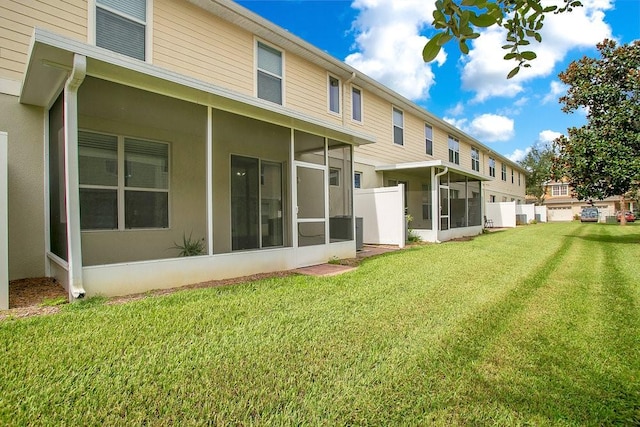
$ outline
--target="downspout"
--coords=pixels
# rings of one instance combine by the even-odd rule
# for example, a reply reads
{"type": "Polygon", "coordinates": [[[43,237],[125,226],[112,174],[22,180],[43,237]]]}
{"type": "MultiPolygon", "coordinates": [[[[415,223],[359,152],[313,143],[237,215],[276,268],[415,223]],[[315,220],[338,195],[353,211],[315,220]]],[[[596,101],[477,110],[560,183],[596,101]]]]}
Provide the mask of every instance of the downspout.
{"type": "Polygon", "coordinates": [[[86,57],[75,53],[73,61],[73,67],[64,87],[64,130],[66,199],[67,239],[68,265],[68,291],[70,299],[83,298],[85,294],[82,277],[82,258],[80,220],[79,183],[78,160],[78,90],[86,75],[86,57]]]}
{"type": "Polygon", "coordinates": [[[345,127],[346,125],[346,109],[347,89],[348,85],[354,81],[356,77],[356,75],[355,71],[351,73],[351,77],[345,81],[343,88],[342,110],[342,126],[345,127]]]}
{"type": "MultiPolygon", "coordinates": [[[[437,196],[439,192],[439,177],[444,175],[445,174],[449,172],[448,166],[445,166],[444,170],[442,172],[435,174],[434,178],[436,178],[434,180],[436,184],[435,188],[436,194],[436,199],[438,202],[438,207],[441,208],[440,205],[440,198],[438,197],[437,196]]],[[[435,221],[436,219],[436,224],[434,224],[436,227],[436,243],[441,243],[441,241],[437,238],[439,231],[440,215],[439,211],[442,209],[438,209],[438,214],[433,216],[435,221]]]]}

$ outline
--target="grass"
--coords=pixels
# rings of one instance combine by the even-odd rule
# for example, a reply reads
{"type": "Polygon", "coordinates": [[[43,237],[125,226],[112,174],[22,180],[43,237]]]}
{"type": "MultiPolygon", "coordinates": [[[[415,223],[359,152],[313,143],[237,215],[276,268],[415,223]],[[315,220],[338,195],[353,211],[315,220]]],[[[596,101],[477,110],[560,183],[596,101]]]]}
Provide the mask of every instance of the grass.
{"type": "Polygon", "coordinates": [[[118,425],[125,424],[239,425],[637,425],[640,421],[640,224],[620,228],[595,224],[541,224],[482,235],[471,241],[421,246],[368,260],[354,272],[328,278],[293,276],[222,288],[194,290],[117,305],[105,305],[100,298],[81,306],[70,305],[57,315],[0,322],[0,425],[118,425]]]}

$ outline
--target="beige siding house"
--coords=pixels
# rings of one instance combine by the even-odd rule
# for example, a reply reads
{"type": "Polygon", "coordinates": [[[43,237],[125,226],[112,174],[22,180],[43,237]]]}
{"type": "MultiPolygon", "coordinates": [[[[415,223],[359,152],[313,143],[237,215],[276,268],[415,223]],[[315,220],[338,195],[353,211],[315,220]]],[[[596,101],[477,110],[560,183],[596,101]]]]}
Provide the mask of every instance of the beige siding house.
{"type": "Polygon", "coordinates": [[[481,232],[484,201],[524,200],[524,173],[519,167],[459,130],[358,71],[229,0],[79,0],[30,2],[7,0],[0,4],[0,131],[7,134],[9,279],[46,275],[56,277],[68,290],[71,298],[97,294],[116,295],[221,278],[300,267],[355,255],[354,185],[368,188],[406,184],[406,211],[431,240],[444,240],[456,233],[475,234],[481,232]],[[204,250],[197,256],[179,257],[184,238],[203,243],[204,250]],[[504,164],[506,180],[499,175],[504,164]]]}

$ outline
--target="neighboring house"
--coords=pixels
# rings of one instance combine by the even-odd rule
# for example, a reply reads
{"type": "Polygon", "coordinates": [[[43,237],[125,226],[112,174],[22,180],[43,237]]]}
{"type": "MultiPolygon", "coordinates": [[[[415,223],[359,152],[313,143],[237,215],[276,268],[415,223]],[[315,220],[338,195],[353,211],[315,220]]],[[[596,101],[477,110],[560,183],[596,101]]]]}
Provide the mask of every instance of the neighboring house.
{"type": "MultiPolygon", "coordinates": [[[[587,200],[579,200],[572,196],[572,190],[570,185],[564,182],[551,181],[546,183],[545,196],[543,203],[547,208],[547,213],[548,221],[571,221],[579,216],[583,208],[592,206],[598,208],[600,221],[604,222],[607,216],[613,216],[620,210],[620,196],[610,197],[600,200],[593,200],[591,205],[587,200]]],[[[631,201],[624,201],[622,210],[634,210],[634,203],[631,201]]]]}
{"type": "Polygon", "coordinates": [[[417,228],[442,231],[434,240],[452,237],[451,228],[465,234],[478,234],[482,227],[483,201],[524,201],[524,172],[519,166],[367,76],[229,0],[83,0],[27,2],[7,0],[0,3],[0,132],[8,133],[9,279],[44,275],[56,277],[74,298],[83,295],[118,295],[208,280],[287,269],[355,256],[353,186],[372,188],[405,183],[407,212],[415,218],[417,228]],[[185,236],[205,240],[204,255],[180,259],[174,246],[185,236]]]}

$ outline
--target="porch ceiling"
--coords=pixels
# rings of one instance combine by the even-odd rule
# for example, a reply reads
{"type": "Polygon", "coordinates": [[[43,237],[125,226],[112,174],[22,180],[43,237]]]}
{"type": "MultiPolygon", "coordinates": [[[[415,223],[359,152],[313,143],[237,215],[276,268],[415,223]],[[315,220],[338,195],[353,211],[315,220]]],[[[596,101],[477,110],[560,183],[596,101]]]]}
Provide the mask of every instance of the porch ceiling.
{"type": "Polygon", "coordinates": [[[34,34],[20,97],[22,103],[48,108],[55,99],[72,69],[74,53],[87,57],[87,75],[152,92],[230,112],[290,128],[297,129],[356,145],[375,143],[375,137],[368,134],[345,128],[257,98],[234,92],[218,86],[137,60],[36,27],[34,34]]]}
{"type": "Polygon", "coordinates": [[[432,161],[409,162],[377,166],[374,170],[383,172],[388,171],[414,171],[436,167],[443,168],[448,167],[450,171],[466,176],[475,178],[481,181],[490,181],[492,179],[469,170],[461,168],[461,166],[439,160],[430,160],[432,161]]]}

